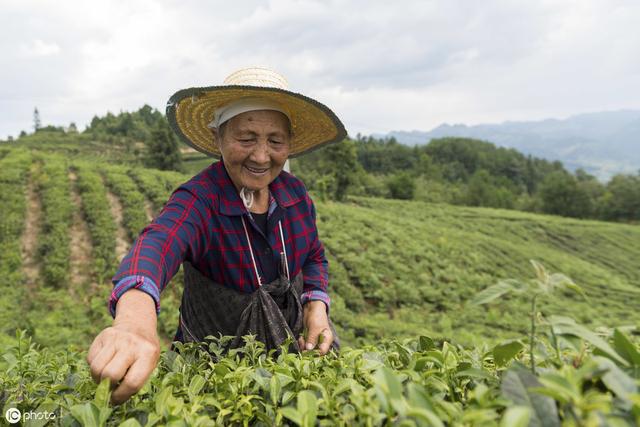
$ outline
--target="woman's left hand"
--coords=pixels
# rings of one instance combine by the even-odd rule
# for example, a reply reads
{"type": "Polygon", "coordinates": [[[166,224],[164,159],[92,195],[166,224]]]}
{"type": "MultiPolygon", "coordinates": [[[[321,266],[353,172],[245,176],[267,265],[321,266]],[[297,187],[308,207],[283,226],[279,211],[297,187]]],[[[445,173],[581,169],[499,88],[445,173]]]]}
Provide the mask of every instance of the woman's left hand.
{"type": "Polygon", "coordinates": [[[302,336],[298,339],[298,343],[301,350],[312,350],[318,348],[321,355],[325,355],[329,350],[334,339],[333,335],[329,326],[329,321],[325,303],[321,301],[311,301],[304,305],[304,320],[303,318],[304,327],[307,332],[307,340],[302,336]]]}

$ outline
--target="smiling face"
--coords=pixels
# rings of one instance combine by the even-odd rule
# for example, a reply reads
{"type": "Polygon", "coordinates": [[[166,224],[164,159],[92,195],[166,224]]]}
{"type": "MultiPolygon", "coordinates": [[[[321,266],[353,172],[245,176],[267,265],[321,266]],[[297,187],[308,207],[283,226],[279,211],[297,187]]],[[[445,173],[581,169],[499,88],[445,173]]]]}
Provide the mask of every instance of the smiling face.
{"type": "Polygon", "coordinates": [[[266,190],[269,184],[280,174],[289,155],[291,138],[288,118],[280,112],[268,110],[259,110],[242,113],[232,118],[224,124],[224,131],[216,136],[225,167],[231,179],[238,190],[245,186],[248,190],[259,191],[266,190]]]}

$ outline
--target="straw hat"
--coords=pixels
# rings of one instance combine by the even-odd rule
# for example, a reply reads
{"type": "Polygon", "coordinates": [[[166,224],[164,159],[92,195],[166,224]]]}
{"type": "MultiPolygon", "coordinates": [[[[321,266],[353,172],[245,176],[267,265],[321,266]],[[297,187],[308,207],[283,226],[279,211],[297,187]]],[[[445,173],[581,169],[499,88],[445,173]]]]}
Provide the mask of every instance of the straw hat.
{"type": "Polygon", "coordinates": [[[171,96],[167,104],[166,112],[169,123],[181,140],[199,151],[211,156],[220,157],[220,153],[209,126],[216,112],[232,103],[245,98],[259,98],[279,105],[291,121],[292,136],[290,158],[324,145],[343,140],[346,136],[346,130],[335,114],[325,105],[311,98],[288,90],[285,78],[272,70],[254,67],[238,70],[227,77],[222,86],[197,87],[180,90],[171,96]]]}

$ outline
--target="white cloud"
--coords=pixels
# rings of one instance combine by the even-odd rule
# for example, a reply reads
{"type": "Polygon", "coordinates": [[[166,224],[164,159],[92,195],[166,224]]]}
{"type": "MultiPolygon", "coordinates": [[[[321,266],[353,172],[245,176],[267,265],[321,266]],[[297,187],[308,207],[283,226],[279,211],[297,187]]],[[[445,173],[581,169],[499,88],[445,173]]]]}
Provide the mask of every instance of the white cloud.
{"type": "Polygon", "coordinates": [[[37,39],[28,44],[22,44],[21,49],[22,53],[26,56],[47,56],[54,55],[60,52],[60,47],[57,43],[53,42],[45,42],[39,39],[37,39]]]}
{"type": "Polygon", "coordinates": [[[539,118],[606,109],[640,108],[640,35],[640,3],[633,0],[545,0],[534,2],[416,0],[399,2],[352,0],[313,1],[293,0],[226,2],[163,0],[114,1],[104,2],[15,0],[4,2],[0,22],[0,48],[3,53],[3,65],[0,69],[0,137],[30,127],[33,108],[38,105],[44,124],[87,123],[95,113],[136,109],[146,102],[162,110],[170,94],[183,87],[217,84],[232,70],[249,65],[267,65],[285,74],[293,89],[316,97],[337,111],[351,133],[383,132],[394,129],[429,129],[443,122],[466,123],[539,118]]]}

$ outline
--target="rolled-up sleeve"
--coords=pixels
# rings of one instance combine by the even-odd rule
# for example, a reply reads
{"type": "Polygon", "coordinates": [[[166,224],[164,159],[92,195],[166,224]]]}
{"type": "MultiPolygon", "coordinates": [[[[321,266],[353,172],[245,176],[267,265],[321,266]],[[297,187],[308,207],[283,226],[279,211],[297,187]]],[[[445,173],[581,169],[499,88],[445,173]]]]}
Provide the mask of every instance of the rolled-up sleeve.
{"type": "Polygon", "coordinates": [[[138,289],[150,295],[156,304],[156,312],[160,310],[160,293],[178,270],[183,261],[196,262],[207,249],[209,236],[205,229],[211,218],[211,212],[206,203],[195,190],[182,186],[174,192],[158,217],[141,232],[128,253],[122,261],[116,274],[112,279],[114,286],[109,302],[109,311],[115,317],[115,307],[120,297],[127,291],[133,288],[138,289]]]}
{"type": "Polygon", "coordinates": [[[302,269],[304,285],[301,301],[303,305],[310,301],[320,300],[324,302],[328,312],[330,307],[330,298],[328,294],[328,262],[325,256],[324,248],[319,238],[316,223],[316,215],[315,206],[311,200],[307,195],[306,199],[313,222],[313,230],[311,234],[311,245],[310,250],[302,269]]]}

